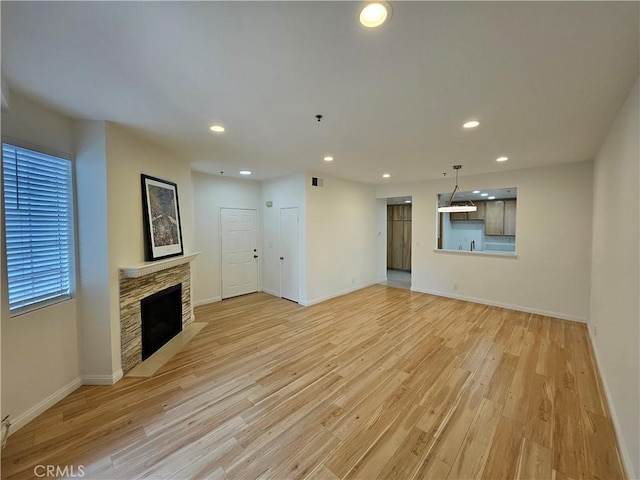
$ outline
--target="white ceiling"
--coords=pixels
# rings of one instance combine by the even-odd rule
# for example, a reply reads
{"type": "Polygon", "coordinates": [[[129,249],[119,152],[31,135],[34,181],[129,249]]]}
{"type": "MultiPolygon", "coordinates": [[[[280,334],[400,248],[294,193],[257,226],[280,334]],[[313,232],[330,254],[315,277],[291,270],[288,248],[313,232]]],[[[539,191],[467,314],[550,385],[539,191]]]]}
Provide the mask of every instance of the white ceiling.
{"type": "Polygon", "coordinates": [[[464,164],[464,175],[592,159],[639,72],[639,2],[392,2],[393,18],[380,29],[369,30],[357,24],[359,2],[8,2],[2,1],[2,75],[10,87],[75,117],[118,122],[172,149],[191,162],[194,169],[237,177],[239,169],[251,169],[255,180],[308,171],[375,184],[439,178],[455,164],[464,164]],[[480,118],[483,124],[475,131],[463,131],[460,123],[469,118],[480,118]],[[207,128],[216,121],[226,125],[227,133],[215,135],[207,128]],[[494,158],[508,154],[510,161],[499,165],[494,158]],[[329,153],[336,158],[330,165],[321,159],[329,153]],[[393,175],[386,181],[380,177],[385,171],[393,175]],[[316,113],[325,115],[319,124],[316,113]]]}

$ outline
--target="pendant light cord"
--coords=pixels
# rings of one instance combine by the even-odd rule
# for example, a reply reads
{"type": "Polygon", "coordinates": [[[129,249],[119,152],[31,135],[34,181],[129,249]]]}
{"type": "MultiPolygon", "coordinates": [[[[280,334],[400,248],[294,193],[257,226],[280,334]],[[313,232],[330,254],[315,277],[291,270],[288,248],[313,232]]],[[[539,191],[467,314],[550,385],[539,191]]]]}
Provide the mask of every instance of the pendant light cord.
{"type": "MultiPolygon", "coordinates": [[[[458,172],[462,167],[462,165],[454,165],[453,168],[454,169],[456,174],[455,187],[451,195],[450,200],[448,204],[448,208],[452,206],[453,200],[455,195],[460,189],[458,185],[458,172]]],[[[475,206],[475,204],[470,200],[466,200],[473,206],[475,206]]]]}

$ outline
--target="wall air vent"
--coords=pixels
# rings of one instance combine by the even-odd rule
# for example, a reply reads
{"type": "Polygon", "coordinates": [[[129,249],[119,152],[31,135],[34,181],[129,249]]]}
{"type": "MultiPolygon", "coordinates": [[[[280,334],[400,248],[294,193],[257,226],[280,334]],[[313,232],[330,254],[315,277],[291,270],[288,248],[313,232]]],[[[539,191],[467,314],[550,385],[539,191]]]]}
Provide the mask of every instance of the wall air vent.
{"type": "Polygon", "coordinates": [[[319,187],[323,187],[323,179],[321,178],[316,177],[312,177],[312,183],[311,181],[312,186],[319,187]]]}

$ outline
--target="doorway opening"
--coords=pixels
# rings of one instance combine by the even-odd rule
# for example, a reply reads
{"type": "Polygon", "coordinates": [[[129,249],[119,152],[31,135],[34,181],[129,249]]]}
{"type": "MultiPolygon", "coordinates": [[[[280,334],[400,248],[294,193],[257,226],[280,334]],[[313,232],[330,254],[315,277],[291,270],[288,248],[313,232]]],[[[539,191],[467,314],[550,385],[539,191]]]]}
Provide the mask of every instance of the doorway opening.
{"type": "Polygon", "coordinates": [[[410,289],[411,285],[411,275],[412,255],[411,251],[412,243],[412,199],[409,195],[404,197],[397,197],[387,198],[387,244],[386,255],[387,277],[386,285],[402,288],[410,289]]]}

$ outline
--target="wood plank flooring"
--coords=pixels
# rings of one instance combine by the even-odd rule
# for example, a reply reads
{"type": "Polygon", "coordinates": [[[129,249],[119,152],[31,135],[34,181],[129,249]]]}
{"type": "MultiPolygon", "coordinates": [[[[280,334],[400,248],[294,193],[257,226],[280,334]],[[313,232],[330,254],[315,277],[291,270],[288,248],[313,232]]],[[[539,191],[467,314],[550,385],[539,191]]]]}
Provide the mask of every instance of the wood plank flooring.
{"type": "Polygon", "coordinates": [[[126,378],[112,386],[83,386],[10,437],[2,456],[2,479],[33,478],[36,465],[83,466],[84,478],[99,479],[403,479],[624,479],[614,433],[594,363],[586,328],[581,324],[427,295],[384,286],[373,286],[308,308],[264,294],[254,294],[196,308],[196,320],[208,325],[151,379],[126,378]]]}

